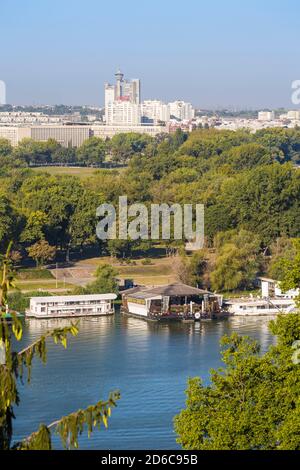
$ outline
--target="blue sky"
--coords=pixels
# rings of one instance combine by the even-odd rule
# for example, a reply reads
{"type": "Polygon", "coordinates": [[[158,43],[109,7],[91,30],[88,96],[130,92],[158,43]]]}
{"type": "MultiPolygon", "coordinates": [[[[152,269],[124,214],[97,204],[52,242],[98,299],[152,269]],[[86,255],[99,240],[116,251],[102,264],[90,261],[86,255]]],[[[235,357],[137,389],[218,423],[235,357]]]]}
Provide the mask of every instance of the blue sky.
{"type": "Polygon", "coordinates": [[[221,107],[230,106],[259,108],[284,106],[291,107],[291,82],[300,78],[300,0],[185,0],[147,0],[0,0],[0,80],[5,80],[7,87],[7,102],[15,104],[52,104],[57,103],[103,105],[103,82],[112,80],[116,68],[120,66],[128,78],[141,78],[143,99],[156,98],[164,100],[184,99],[199,107],[221,107]]]}

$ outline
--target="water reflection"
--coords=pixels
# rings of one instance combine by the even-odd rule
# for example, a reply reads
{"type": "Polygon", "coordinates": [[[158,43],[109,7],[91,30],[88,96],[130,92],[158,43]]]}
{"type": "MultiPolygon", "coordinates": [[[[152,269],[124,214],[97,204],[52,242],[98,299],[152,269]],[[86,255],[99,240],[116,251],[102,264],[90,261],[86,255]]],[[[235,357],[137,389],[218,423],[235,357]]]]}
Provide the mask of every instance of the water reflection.
{"type": "MultiPolygon", "coordinates": [[[[106,449],[128,449],[133,448],[164,449],[177,447],[172,424],[173,417],[184,405],[187,376],[201,376],[205,381],[209,381],[209,369],[220,366],[219,340],[225,334],[230,334],[235,331],[255,338],[260,341],[264,350],[270,343],[271,337],[267,327],[267,319],[238,318],[221,321],[191,324],[175,323],[151,323],[117,314],[111,317],[88,318],[79,320],[80,331],[78,337],[70,339],[67,350],[48,340],[48,362],[46,368],[35,360],[33,369],[31,385],[23,387],[21,391],[21,405],[16,411],[17,418],[15,430],[20,439],[37,428],[40,422],[48,423],[78,408],[107,397],[109,391],[120,389],[122,398],[112,417],[109,430],[95,433],[91,440],[87,440],[86,436],[81,437],[81,448],[106,449]]],[[[70,325],[70,320],[30,320],[25,322],[25,329],[20,348],[32,341],[49,329],[70,325]]]]}

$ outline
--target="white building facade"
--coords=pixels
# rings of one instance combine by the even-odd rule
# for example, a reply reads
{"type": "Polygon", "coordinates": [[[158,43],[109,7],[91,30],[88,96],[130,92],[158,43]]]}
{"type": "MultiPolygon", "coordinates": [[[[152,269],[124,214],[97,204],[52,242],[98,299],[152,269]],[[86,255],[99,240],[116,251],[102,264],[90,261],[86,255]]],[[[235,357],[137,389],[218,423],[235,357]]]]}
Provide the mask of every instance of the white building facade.
{"type": "Polygon", "coordinates": [[[105,86],[105,120],[107,125],[136,125],[141,123],[141,110],[140,106],[141,98],[141,87],[139,79],[125,80],[124,75],[120,70],[115,73],[116,82],[115,86],[106,82],[105,86]]]}
{"type": "Polygon", "coordinates": [[[107,104],[106,109],[106,125],[128,125],[135,126],[141,124],[141,109],[140,105],[132,103],[128,101],[115,101],[107,104]]]}
{"type": "Polygon", "coordinates": [[[124,126],[116,125],[96,125],[91,127],[91,131],[94,137],[98,137],[103,139],[107,138],[111,138],[115,135],[124,133],[128,133],[132,132],[140,134],[146,134],[152,137],[154,137],[159,134],[165,133],[169,133],[168,127],[164,126],[136,125],[138,126],[122,125],[124,126]]]}
{"type": "Polygon", "coordinates": [[[31,128],[29,127],[7,126],[1,126],[0,129],[0,138],[7,139],[11,144],[14,147],[18,145],[20,141],[21,141],[25,138],[31,138],[31,128]]]}
{"type": "Polygon", "coordinates": [[[176,101],[169,103],[170,116],[175,118],[181,121],[186,120],[190,120],[194,119],[195,115],[195,111],[191,104],[183,101],[176,101]]]}
{"type": "Polygon", "coordinates": [[[258,120],[261,121],[266,122],[270,122],[274,120],[275,119],[275,115],[274,111],[262,111],[258,113],[258,120]]]}
{"type": "Polygon", "coordinates": [[[66,296],[34,297],[30,299],[30,307],[26,311],[26,317],[45,318],[63,318],[89,316],[101,316],[112,315],[114,312],[114,308],[113,301],[117,298],[116,294],[110,293],[108,294],[82,295],[66,296]]]}
{"type": "Polygon", "coordinates": [[[170,121],[170,109],[169,105],[161,101],[157,100],[145,100],[142,104],[142,119],[145,120],[145,119],[155,124],[162,122],[166,123],[166,122],[170,121]]]}

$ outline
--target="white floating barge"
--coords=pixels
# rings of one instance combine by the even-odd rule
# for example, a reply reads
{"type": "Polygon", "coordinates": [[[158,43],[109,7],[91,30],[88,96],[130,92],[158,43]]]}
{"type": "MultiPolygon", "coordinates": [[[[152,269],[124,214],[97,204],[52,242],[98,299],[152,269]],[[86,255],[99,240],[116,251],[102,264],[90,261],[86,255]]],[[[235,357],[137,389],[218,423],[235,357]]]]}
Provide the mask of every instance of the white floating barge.
{"type": "Polygon", "coordinates": [[[228,313],[235,316],[258,316],[277,315],[281,313],[285,314],[294,312],[297,308],[293,299],[273,298],[271,299],[235,299],[229,300],[224,303],[224,306],[228,313]]]}
{"type": "Polygon", "coordinates": [[[113,301],[117,298],[116,294],[109,293],[107,294],[81,295],[63,296],[32,297],[30,300],[30,307],[26,311],[26,318],[33,318],[46,319],[53,318],[66,318],[94,316],[104,316],[113,315],[115,311],[113,301]]]}

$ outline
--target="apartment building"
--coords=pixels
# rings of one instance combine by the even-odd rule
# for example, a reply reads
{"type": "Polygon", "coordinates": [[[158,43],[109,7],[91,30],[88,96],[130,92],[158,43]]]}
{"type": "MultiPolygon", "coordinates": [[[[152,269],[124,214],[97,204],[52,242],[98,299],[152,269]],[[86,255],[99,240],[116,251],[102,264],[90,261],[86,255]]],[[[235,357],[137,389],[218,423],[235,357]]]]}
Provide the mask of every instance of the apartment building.
{"type": "Polygon", "coordinates": [[[111,125],[138,125],[141,121],[141,111],[140,107],[141,93],[140,79],[124,80],[124,74],[119,70],[115,73],[116,84],[105,83],[105,116],[106,124],[111,125]]]}
{"type": "Polygon", "coordinates": [[[270,122],[274,120],[275,119],[275,115],[274,111],[262,111],[258,113],[258,120],[261,121],[266,122],[270,122]]]}
{"type": "Polygon", "coordinates": [[[186,120],[190,120],[194,119],[195,115],[195,111],[192,106],[191,103],[189,103],[182,101],[176,101],[169,103],[170,116],[175,118],[181,121],[186,120]]]}
{"type": "Polygon", "coordinates": [[[151,122],[154,124],[161,122],[166,122],[170,121],[170,109],[169,105],[161,101],[157,100],[145,100],[142,104],[142,118],[143,122],[151,122]]]}
{"type": "Polygon", "coordinates": [[[107,138],[111,138],[115,135],[122,133],[128,133],[133,132],[142,134],[146,134],[150,136],[154,137],[159,134],[164,133],[169,133],[168,127],[164,126],[139,125],[134,126],[128,125],[119,126],[117,125],[100,125],[98,126],[91,126],[92,135],[103,139],[107,138]]]}
{"type": "Polygon", "coordinates": [[[91,131],[89,126],[82,125],[80,126],[73,125],[67,126],[57,126],[35,126],[31,127],[31,138],[36,141],[46,141],[49,139],[53,139],[60,143],[63,147],[80,147],[83,143],[85,141],[91,137],[91,131]]]}
{"type": "Polygon", "coordinates": [[[9,140],[12,146],[17,146],[22,139],[27,138],[31,138],[31,128],[29,127],[7,126],[0,126],[0,138],[6,139],[9,140]]]}
{"type": "Polygon", "coordinates": [[[109,102],[106,107],[106,125],[129,125],[133,126],[140,125],[142,121],[141,116],[141,108],[139,104],[135,104],[128,101],[122,101],[118,100],[120,101],[109,102]]]}

